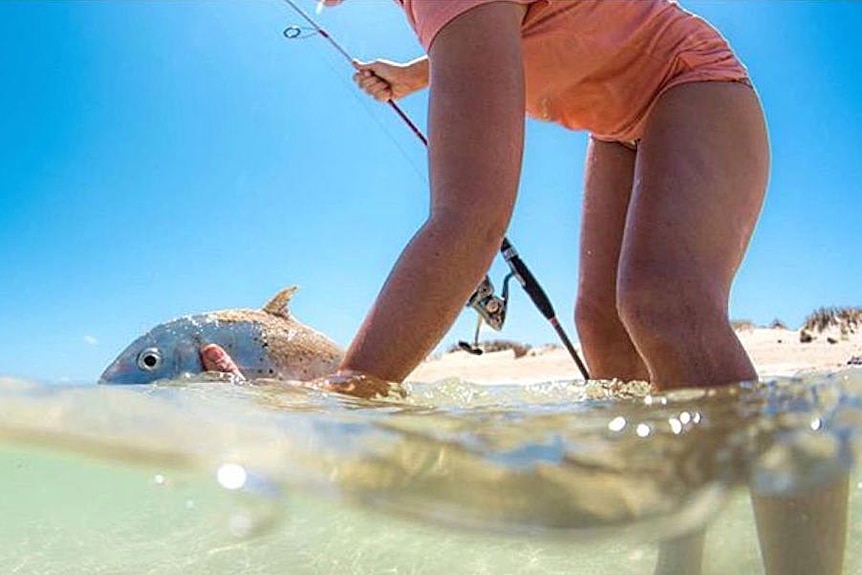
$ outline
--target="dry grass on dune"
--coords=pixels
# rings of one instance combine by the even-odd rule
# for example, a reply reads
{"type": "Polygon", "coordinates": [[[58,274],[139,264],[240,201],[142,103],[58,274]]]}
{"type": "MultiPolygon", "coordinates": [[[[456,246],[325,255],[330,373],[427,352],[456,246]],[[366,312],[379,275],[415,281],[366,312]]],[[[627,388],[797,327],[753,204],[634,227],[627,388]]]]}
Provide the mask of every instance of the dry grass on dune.
{"type": "MultiPolygon", "coordinates": [[[[823,334],[829,335],[830,340],[837,338],[845,339],[853,334],[862,333],[862,308],[843,306],[819,307],[807,316],[799,330],[800,342],[805,343],[813,341],[818,335],[823,334]]],[[[758,329],[757,325],[750,320],[739,319],[731,321],[731,325],[737,333],[758,329]]],[[[772,329],[788,330],[788,327],[782,321],[776,318],[768,327],[772,329]]]]}
{"type": "Polygon", "coordinates": [[[734,331],[752,330],[757,327],[755,323],[751,320],[739,319],[731,320],[731,326],[734,331]]]}
{"type": "Polygon", "coordinates": [[[854,307],[822,307],[812,312],[805,320],[801,330],[812,332],[823,332],[830,329],[836,329],[844,336],[857,333],[862,325],[862,308],[854,307]]]}

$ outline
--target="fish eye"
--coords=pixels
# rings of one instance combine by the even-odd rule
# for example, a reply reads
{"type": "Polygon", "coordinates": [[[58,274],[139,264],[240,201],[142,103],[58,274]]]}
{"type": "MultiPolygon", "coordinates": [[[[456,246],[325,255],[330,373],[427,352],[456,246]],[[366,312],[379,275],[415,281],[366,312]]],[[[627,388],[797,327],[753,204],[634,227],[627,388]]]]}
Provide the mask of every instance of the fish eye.
{"type": "Polygon", "coordinates": [[[148,371],[152,371],[158,369],[162,363],[162,356],[158,349],[154,348],[149,348],[142,351],[138,356],[137,361],[137,365],[141,370],[148,371]]]}

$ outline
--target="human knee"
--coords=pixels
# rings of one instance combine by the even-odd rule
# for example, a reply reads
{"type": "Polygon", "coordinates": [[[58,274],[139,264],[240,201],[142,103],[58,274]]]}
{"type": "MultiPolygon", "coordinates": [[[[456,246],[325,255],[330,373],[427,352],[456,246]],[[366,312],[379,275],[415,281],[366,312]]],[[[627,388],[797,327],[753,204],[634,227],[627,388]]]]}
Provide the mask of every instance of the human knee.
{"type": "Polygon", "coordinates": [[[618,315],[615,299],[611,297],[595,296],[587,293],[583,293],[578,296],[575,307],[575,321],[580,339],[589,341],[606,340],[615,336],[617,332],[624,331],[618,315]]]}
{"type": "Polygon", "coordinates": [[[639,344],[647,344],[651,341],[674,340],[692,333],[702,333],[711,326],[716,327],[726,323],[726,298],[721,298],[717,291],[689,277],[678,277],[648,273],[621,274],[617,289],[616,307],[619,318],[632,338],[639,344]]]}

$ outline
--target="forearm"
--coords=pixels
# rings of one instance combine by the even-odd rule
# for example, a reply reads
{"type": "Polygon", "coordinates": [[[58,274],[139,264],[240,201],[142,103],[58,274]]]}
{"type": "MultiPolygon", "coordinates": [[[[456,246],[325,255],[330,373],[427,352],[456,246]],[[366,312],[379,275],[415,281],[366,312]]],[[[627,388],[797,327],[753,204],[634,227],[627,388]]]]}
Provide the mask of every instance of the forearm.
{"type": "Polygon", "coordinates": [[[520,35],[523,7],[514,4],[500,3],[474,8],[443,28],[432,46],[430,58],[432,83],[429,111],[429,155],[431,190],[431,214],[428,221],[407,246],[347,353],[342,367],[400,382],[421,361],[445,333],[484,274],[500,246],[513,209],[519,179],[524,131],[524,92],[520,35]]]}
{"type": "Polygon", "coordinates": [[[503,232],[485,232],[448,218],[442,218],[436,221],[432,218],[419,231],[405,249],[349,349],[342,364],[342,369],[369,373],[389,381],[402,381],[439,341],[454,321],[490,264],[500,244],[503,232]]]}

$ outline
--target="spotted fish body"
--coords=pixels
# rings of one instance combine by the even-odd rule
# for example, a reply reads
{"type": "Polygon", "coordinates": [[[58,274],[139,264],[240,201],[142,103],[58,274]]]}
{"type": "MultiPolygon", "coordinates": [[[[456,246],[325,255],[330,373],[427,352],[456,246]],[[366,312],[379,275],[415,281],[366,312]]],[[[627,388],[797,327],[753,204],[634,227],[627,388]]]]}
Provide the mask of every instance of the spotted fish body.
{"type": "Polygon", "coordinates": [[[321,333],[301,323],[291,316],[287,304],[297,288],[291,287],[279,292],[261,310],[229,309],[182,317],[157,326],[130,344],[103,373],[99,382],[105,384],[142,384],[204,372],[200,354],[201,347],[208,344],[217,344],[224,348],[247,378],[271,378],[305,381],[335,372],[344,353],[338,346],[321,333]]]}

